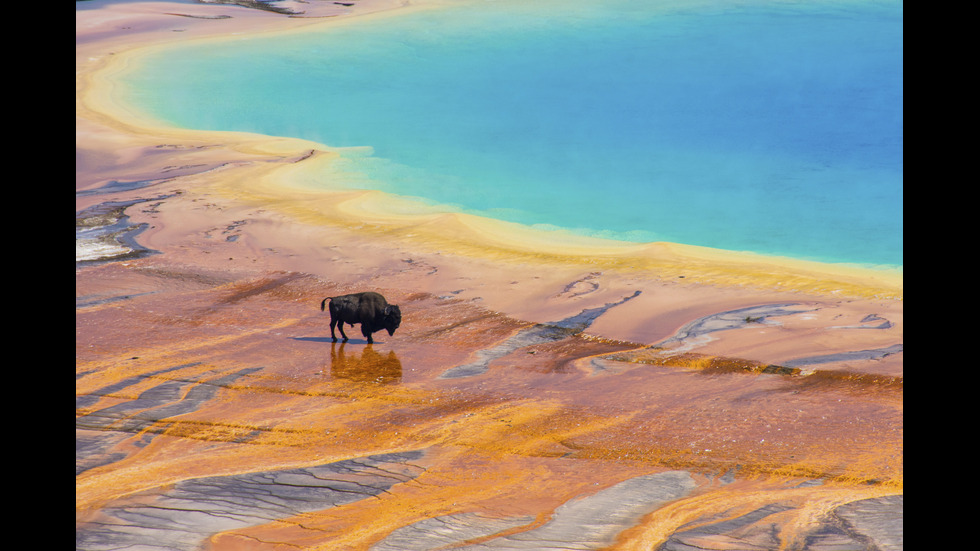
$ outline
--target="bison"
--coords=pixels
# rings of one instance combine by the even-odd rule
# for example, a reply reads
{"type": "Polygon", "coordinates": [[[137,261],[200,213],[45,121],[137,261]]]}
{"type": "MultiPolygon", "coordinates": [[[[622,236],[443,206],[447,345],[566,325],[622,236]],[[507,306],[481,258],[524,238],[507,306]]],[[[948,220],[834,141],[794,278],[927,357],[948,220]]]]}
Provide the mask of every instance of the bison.
{"type": "Polygon", "coordinates": [[[400,325],[401,319],[401,313],[398,306],[388,304],[386,299],[380,294],[375,292],[363,292],[334,297],[326,297],[321,303],[321,312],[325,309],[329,299],[330,326],[333,342],[338,342],[333,329],[338,325],[344,342],[348,342],[348,336],[344,333],[343,324],[348,322],[352,327],[357,323],[361,323],[361,331],[369,344],[373,344],[372,333],[385,329],[391,336],[400,325]]]}

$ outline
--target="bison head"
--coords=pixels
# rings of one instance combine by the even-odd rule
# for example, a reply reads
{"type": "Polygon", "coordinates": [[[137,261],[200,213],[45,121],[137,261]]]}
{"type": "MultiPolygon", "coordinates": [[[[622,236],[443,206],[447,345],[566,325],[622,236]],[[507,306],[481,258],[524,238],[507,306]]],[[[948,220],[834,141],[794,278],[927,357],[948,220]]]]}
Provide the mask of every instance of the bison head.
{"type": "Polygon", "coordinates": [[[384,310],[384,327],[390,336],[394,335],[395,330],[400,326],[401,318],[400,308],[396,305],[387,305],[384,310]]]}

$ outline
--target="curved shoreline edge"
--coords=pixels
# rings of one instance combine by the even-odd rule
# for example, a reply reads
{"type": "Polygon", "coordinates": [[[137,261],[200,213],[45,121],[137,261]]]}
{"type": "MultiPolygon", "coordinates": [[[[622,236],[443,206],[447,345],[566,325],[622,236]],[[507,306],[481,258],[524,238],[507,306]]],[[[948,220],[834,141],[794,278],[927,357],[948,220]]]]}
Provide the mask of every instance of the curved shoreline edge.
{"type": "MultiPolygon", "coordinates": [[[[331,164],[344,150],[300,139],[233,132],[209,132],[171,127],[148,119],[118,99],[114,80],[148,48],[166,48],[174,42],[164,40],[148,45],[132,44],[94,62],[89,70],[80,70],[76,78],[76,117],[92,120],[145,143],[167,143],[177,147],[210,147],[233,151],[239,158],[267,159],[271,156],[291,160],[283,163],[262,163],[212,180],[207,188],[233,200],[274,209],[301,222],[355,228],[361,234],[402,241],[408,246],[493,260],[548,265],[566,263],[591,265],[624,272],[655,272],[665,279],[687,279],[720,286],[748,286],[836,296],[901,300],[903,296],[903,269],[891,267],[876,268],[825,263],[664,242],[638,244],[584,237],[561,231],[550,231],[456,212],[376,191],[324,189],[324,174],[339,177],[331,164]]],[[[270,19],[255,27],[268,32],[305,32],[318,25],[341,24],[344,17],[290,25],[270,19]]],[[[235,35],[224,32],[200,38],[204,40],[227,40],[235,35]]],[[[400,8],[383,9],[383,16],[390,16],[400,8]]]]}

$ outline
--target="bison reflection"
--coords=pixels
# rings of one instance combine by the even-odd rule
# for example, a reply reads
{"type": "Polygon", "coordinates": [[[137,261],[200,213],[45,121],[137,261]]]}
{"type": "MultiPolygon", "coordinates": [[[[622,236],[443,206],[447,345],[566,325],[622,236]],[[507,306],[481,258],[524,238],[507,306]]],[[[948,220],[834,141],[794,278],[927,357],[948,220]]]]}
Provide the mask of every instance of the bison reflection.
{"type": "Polygon", "coordinates": [[[366,383],[391,384],[400,382],[402,374],[402,365],[393,351],[383,354],[376,351],[369,345],[363,348],[359,356],[355,352],[349,355],[345,353],[345,343],[331,345],[331,374],[334,378],[366,383]]]}

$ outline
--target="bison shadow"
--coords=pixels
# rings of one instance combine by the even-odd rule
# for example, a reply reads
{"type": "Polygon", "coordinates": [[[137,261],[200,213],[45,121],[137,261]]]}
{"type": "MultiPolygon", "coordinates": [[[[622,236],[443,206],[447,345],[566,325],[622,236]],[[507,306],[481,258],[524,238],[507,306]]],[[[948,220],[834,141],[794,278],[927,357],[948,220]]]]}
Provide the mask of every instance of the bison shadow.
{"type": "MultiPolygon", "coordinates": [[[[309,342],[329,343],[333,344],[336,342],[330,337],[289,337],[293,340],[309,342]]],[[[366,339],[359,339],[355,338],[349,340],[346,344],[369,344],[366,339]]],[[[385,343],[376,341],[372,344],[383,344],[385,343]]]]}

